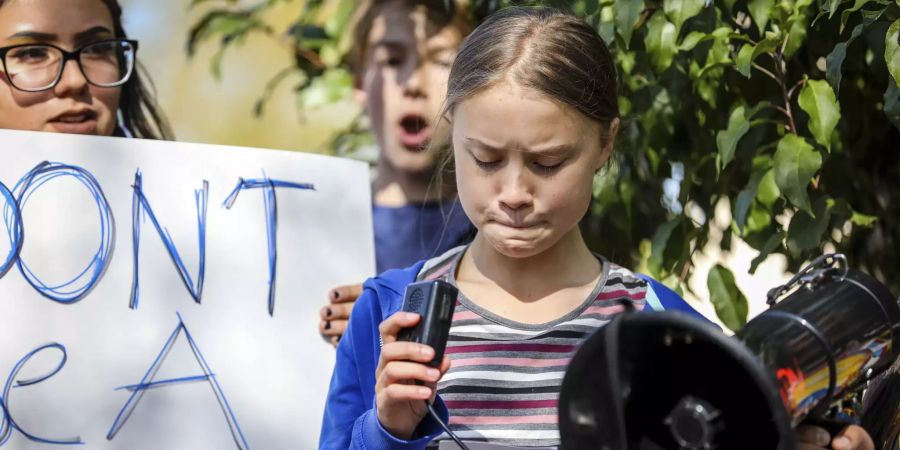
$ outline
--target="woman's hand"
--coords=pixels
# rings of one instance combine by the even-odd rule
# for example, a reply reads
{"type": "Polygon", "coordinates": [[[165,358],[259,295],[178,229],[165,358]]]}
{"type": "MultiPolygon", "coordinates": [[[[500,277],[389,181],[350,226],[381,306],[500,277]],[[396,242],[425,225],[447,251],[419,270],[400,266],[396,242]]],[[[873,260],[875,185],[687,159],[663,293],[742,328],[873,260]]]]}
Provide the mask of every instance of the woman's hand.
{"type": "Polygon", "coordinates": [[[436,383],[450,367],[450,359],[446,355],[438,369],[425,365],[434,358],[434,351],[431,347],[421,344],[397,340],[397,336],[401,329],[414,326],[420,320],[420,316],[414,313],[398,312],[391,316],[380,324],[379,329],[383,344],[379,361],[375,376],[376,405],[377,417],[382,426],[395,437],[406,440],[411,439],[416,428],[427,412],[425,401],[433,401],[436,390],[436,383]],[[414,383],[420,381],[421,385],[414,383]]]}
{"type": "Polygon", "coordinates": [[[873,440],[865,430],[860,426],[852,425],[845,427],[838,435],[833,438],[825,429],[819,427],[807,425],[801,425],[796,428],[795,435],[797,442],[797,450],[815,450],[827,448],[830,443],[831,449],[838,450],[874,450],[875,448],[873,440]]]}
{"type": "Polygon", "coordinates": [[[336,346],[347,327],[351,310],[362,291],[362,283],[350,285],[340,286],[333,289],[329,292],[329,304],[323,307],[320,311],[321,320],[319,326],[319,331],[324,340],[336,346]]]}

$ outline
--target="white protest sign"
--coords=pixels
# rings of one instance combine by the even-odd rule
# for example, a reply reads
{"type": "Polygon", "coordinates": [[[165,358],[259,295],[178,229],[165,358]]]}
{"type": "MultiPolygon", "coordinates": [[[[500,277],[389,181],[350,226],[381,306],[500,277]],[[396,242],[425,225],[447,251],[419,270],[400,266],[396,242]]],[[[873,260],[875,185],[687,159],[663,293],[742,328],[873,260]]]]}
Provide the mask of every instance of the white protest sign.
{"type": "Polygon", "coordinates": [[[62,447],[47,441],[77,443],[88,449],[315,449],[335,351],[317,335],[318,312],[332,286],[362,281],[375,272],[368,170],[364,163],[318,155],[206,145],[9,131],[0,130],[0,180],[9,190],[0,189],[0,274],[0,328],[0,449],[49,449],[62,447]]]}

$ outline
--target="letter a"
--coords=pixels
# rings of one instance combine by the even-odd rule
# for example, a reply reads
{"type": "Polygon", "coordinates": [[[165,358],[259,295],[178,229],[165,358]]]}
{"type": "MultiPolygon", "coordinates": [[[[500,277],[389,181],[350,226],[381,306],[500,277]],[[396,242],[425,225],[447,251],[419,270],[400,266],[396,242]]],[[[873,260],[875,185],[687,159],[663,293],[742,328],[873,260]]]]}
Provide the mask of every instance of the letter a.
{"type": "Polygon", "coordinates": [[[227,421],[237,448],[241,450],[247,450],[249,447],[241,431],[237,421],[214,374],[203,357],[199,347],[192,337],[179,314],[179,323],[142,379],[138,384],[120,387],[116,390],[126,390],[131,391],[131,395],[119,413],[107,435],[107,440],[112,440],[120,430],[133,412],[147,389],[162,388],[176,384],[195,381],[208,381],[213,389],[227,421]],[[198,363],[204,374],[157,381],[153,379],[178,337],[183,332],[198,363]]]}

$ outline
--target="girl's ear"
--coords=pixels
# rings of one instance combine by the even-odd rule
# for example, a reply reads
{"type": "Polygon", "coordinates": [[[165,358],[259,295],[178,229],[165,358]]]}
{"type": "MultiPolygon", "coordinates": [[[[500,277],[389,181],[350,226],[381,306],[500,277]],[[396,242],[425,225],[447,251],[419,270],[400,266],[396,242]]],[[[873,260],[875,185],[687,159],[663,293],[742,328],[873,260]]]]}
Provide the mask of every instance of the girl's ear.
{"type": "Polygon", "coordinates": [[[606,163],[611,156],[613,151],[617,134],[619,130],[620,122],[619,118],[613,118],[608,124],[602,133],[601,140],[601,156],[598,160],[598,164],[594,171],[599,171],[606,163]]]}

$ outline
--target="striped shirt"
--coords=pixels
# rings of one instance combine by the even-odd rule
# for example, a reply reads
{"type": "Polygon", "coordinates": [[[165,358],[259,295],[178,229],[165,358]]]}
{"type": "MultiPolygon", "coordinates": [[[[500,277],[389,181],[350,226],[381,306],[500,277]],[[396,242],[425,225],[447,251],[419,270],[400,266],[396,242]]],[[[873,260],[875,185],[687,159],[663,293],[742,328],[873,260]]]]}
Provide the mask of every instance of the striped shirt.
{"type": "MultiPolygon", "coordinates": [[[[446,352],[452,360],[452,366],[438,384],[438,392],[450,411],[449,427],[461,440],[482,441],[513,446],[559,446],[557,407],[561,384],[568,363],[581,343],[616,314],[624,311],[626,301],[640,311],[645,306],[646,283],[631,272],[598,256],[603,266],[603,274],[590,295],[581,305],[562,317],[544,324],[524,324],[505,319],[476,305],[460,293],[453,317],[446,352]]],[[[442,279],[456,286],[455,274],[464,247],[460,247],[428,262],[418,279],[442,279]]],[[[435,440],[450,439],[445,433],[435,440]]]]}

